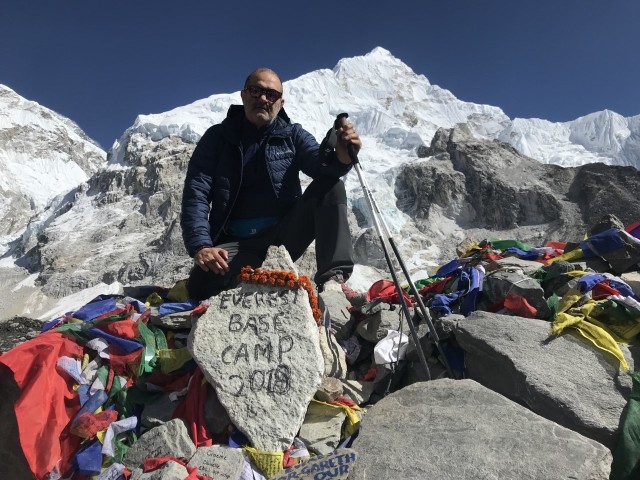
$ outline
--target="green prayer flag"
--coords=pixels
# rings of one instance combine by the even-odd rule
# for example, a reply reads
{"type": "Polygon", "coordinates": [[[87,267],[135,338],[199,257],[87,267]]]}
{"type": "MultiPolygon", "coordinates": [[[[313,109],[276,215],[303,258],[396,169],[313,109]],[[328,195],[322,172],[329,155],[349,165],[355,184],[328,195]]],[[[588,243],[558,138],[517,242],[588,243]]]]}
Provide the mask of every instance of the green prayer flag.
{"type": "Polygon", "coordinates": [[[613,453],[613,459],[610,480],[634,480],[640,478],[640,370],[631,374],[633,383],[632,392],[628,401],[626,410],[623,416],[623,420],[618,441],[613,453]]]}

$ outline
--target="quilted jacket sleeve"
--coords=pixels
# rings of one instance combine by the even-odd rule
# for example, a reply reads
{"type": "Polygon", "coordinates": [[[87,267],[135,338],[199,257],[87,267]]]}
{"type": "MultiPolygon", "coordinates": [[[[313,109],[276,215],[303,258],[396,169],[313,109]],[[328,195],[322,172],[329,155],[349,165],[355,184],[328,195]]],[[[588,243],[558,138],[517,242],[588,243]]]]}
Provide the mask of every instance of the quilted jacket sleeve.
{"type": "Polygon", "coordinates": [[[209,218],[213,172],[215,172],[217,125],[207,130],[198,143],[190,159],[184,185],[182,200],[181,223],[184,244],[189,254],[192,258],[199,248],[213,245],[210,229],[209,218]]]}
{"type": "Polygon", "coordinates": [[[294,124],[292,137],[296,148],[296,158],[301,171],[313,179],[321,175],[340,177],[348,173],[352,166],[343,164],[337,159],[335,152],[331,152],[323,162],[320,157],[320,146],[313,136],[298,124],[294,124]]]}

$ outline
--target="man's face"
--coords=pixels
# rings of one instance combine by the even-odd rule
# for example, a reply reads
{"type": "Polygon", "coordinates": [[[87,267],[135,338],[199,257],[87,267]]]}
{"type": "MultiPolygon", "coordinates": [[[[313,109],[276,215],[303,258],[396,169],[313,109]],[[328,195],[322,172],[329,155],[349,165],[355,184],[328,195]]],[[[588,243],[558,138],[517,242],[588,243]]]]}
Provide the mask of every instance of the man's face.
{"type": "Polygon", "coordinates": [[[257,87],[274,90],[278,92],[282,92],[282,85],[278,77],[271,72],[267,71],[263,71],[252,76],[245,88],[241,93],[246,118],[258,128],[260,128],[270,123],[277,117],[278,113],[284,104],[284,100],[282,97],[272,102],[267,99],[267,95],[263,93],[256,98],[253,97],[248,89],[252,87],[257,87]]]}

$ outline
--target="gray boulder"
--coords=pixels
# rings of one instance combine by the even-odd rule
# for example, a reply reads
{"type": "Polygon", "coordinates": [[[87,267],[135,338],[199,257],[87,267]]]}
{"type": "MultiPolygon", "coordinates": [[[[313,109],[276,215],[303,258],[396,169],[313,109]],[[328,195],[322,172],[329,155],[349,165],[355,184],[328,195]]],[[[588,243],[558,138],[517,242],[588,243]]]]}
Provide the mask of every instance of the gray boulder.
{"type": "Polygon", "coordinates": [[[344,380],[342,380],[344,396],[345,395],[357,404],[360,405],[368,401],[374,390],[374,384],[372,381],[344,380]]]}
{"type": "Polygon", "coordinates": [[[352,480],[375,479],[437,479],[441,480],[514,479],[526,480],[549,479],[609,479],[611,454],[603,445],[554,423],[540,416],[471,380],[456,380],[443,379],[411,385],[385,398],[369,409],[361,424],[360,434],[352,446],[360,455],[349,476],[352,480]]]}
{"type": "MultiPolygon", "coordinates": [[[[465,360],[469,377],[489,388],[530,408],[533,412],[600,442],[609,447],[614,445],[620,417],[631,391],[631,380],[629,376],[618,371],[618,361],[612,356],[601,351],[575,333],[568,333],[555,338],[549,338],[550,323],[544,321],[480,312],[476,312],[465,319],[457,322],[455,337],[460,346],[465,352],[465,360]]],[[[632,368],[633,362],[627,348],[622,348],[632,368]]]]}
{"type": "Polygon", "coordinates": [[[496,260],[489,263],[487,270],[492,270],[509,267],[516,267],[527,273],[538,270],[542,267],[541,263],[529,260],[522,259],[515,257],[507,257],[496,260]]]}
{"type": "Polygon", "coordinates": [[[196,451],[196,448],[189,436],[185,423],[180,419],[174,419],[150,430],[141,436],[126,453],[123,459],[123,464],[131,469],[141,466],[145,459],[149,458],[166,457],[172,457],[190,459],[196,451]]]}

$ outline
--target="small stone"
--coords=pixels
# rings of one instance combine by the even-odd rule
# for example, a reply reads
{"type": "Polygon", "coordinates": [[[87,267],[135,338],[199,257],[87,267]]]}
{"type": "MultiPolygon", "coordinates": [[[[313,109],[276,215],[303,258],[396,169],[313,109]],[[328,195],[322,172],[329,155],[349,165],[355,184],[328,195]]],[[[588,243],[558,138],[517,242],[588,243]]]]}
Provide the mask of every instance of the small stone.
{"type": "Polygon", "coordinates": [[[535,271],[539,269],[543,266],[541,263],[529,260],[521,259],[517,257],[506,257],[490,262],[486,269],[487,271],[491,271],[496,270],[502,268],[510,267],[514,267],[521,268],[525,272],[531,272],[535,271]]]}
{"type": "Polygon", "coordinates": [[[495,303],[502,301],[510,292],[526,299],[529,304],[537,310],[536,318],[543,319],[547,319],[551,314],[544,295],[544,290],[537,281],[528,276],[519,268],[509,267],[488,273],[485,278],[483,286],[483,290],[490,302],[495,303]]]}
{"type": "Polygon", "coordinates": [[[245,459],[242,449],[232,448],[218,445],[207,447],[199,447],[189,462],[187,466],[198,468],[198,473],[212,478],[218,480],[238,480],[242,472],[245,459]]]}
{"type": "Polygon", "coordinates": [[[370,381],[346,380],[342,380],[344,396],[345,395],[357,404],[360,405],[368,401],[374,389],[374,383],[370,381]]]}
{"type": "Polygon", "coordinates": [[[636,295],[640,297],[640,272],[636,271],[632,272],[623,273],[620,277],[623,281],[627,283],[636,295]]]}
{"type": "Polygon", "coordinates": [[[479,245],[476,239],[472,237],[467,237],[461,242],[456,246],[456,253],[458,257],[463,257],[463,255],[467,254],[472,247],[479,245]]]}
{"type": "Polygon", "coordinates": [[[179,312],[161,316],[152,314],[150,320],[152,324],[165,329],[174,330],[187,330],[191,328],[193,323],[194,318],[191,315],[191,310],[187,311],[179,312]]]}
{"type": "Polygon", "coordinates": [[[347,367],[345,353],[343,348],[338,342],[337,338],[329,331],[325,327],[321,326],[319,328],[319,342],[324,361],[324,375],[327,376],[337,378],[345,378],[347,373],[347,367]]]}
{"type": "Polygon", "coordinates": [[[399,331],[401,309],[391,309],[391,306],[384,304],[381,308],[364,320],[359,323],[356,329],[357,334],[366,341],[376,343],[387,336],[389,330],[399,331]]]}
{"type": "MultiPolygon", "coordinates": [[[[335,331],[335,335],[338,340],[344,340],[350,336],[355,325],[355,320],[351,315],[349,308],[351,304],[342,291],[328,288],[318,295],[321,308],[328,310],[331,321],[331,326],[335,331]]],[[[328,282],[330,288],[335,282],[328,282]]]]}
{"type": "Polygon", "coordinates": [[[133,470],[130,480],[183,480],[189,475],[187,469],[182,465],[173,461],[169,461],[159,468],[153,471],[145,473],[140,467],[133,470]]]}
{"type": "Polygon", "coordinates": [[[215,434],[220,435],[226,432],[229,425],[230,425],[231,421],[225,409],[220,402],[214,388],[209,384],[207,384],[207,394],[205,402],[205,421],[210,431],[215,434]]]}
{"type": "Polygon", "coordinates": [[[316,399],[320,400],[320,401],[329,403],[335,400],[341,396],[343,392],[343,388],[342,383],[339,379],[330,377],[324,377],[315,395],[316,399]]]}
{"type": "Polygon", "coordinates": [[[171,420],[173,412],[177,406],[179,402],[172,401],[169,393],[163,393],[154,400],[145,406],[141,416],[141,425],[149,429],[159,426],[171,420]]]}

